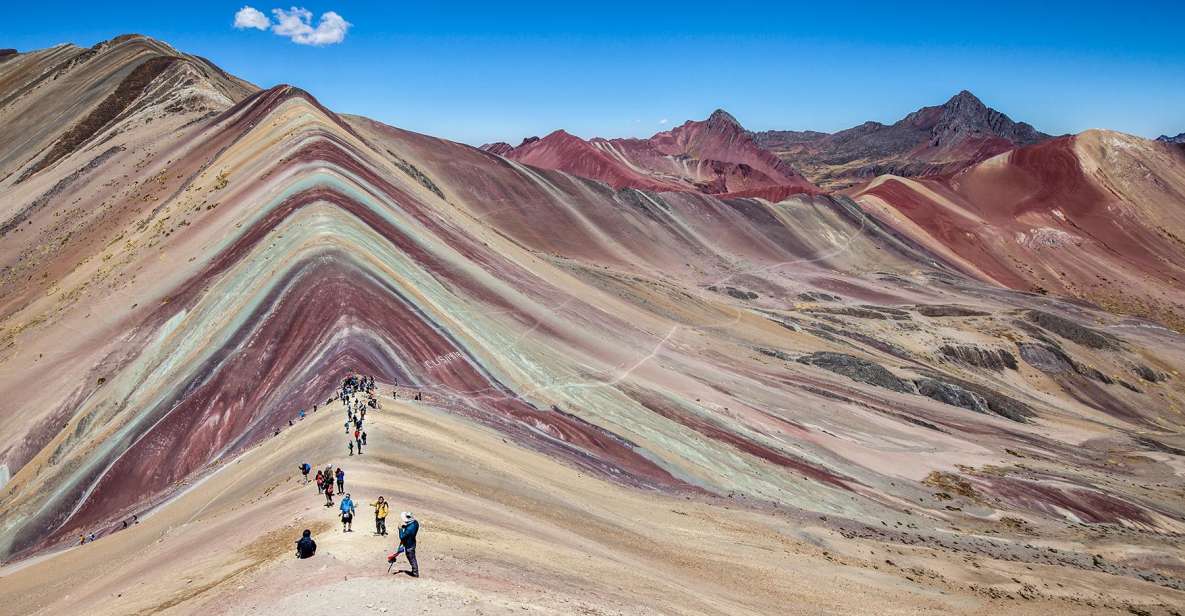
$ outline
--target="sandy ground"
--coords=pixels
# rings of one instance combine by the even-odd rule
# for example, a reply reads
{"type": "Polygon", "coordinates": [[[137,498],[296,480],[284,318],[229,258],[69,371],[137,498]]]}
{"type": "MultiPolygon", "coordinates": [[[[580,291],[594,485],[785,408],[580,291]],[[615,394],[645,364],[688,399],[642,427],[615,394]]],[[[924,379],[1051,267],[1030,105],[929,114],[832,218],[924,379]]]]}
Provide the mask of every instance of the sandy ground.
{"type": "MultiPolygon", "coordinates": [[[[890,614],[1091,613],[1102,607],[1081,602],[1092,594],[1089,576],[993,561],[972,568],[942,553],[845,538],[790,512],[758,512],[711,499],[665,496],[621,488],[506,442],[499,435],[427,406],[386,398],[367,418],[369,445],[362,456],[347,456],[339,408],[324,409],[209,475],[131,528],[91,543],[0,569],[0,612],[7,614],[324,614],[333,612],[443,614],[787,614],[866,613],[890,614]],[[375,535],[368,504],[381,494],[393,503],[393,513],[410,508],[422,522],[419,547],[422,578],[387,573],[385,558],[395,539],[375,535]],[[314,487],[301,481],[297,464],[307,460],[316,467],[331,463],[346,470],[346,489],[361,506],[354,533],[345,533],[314,487]],[[1063,594],[1076,600],[998,598],[973,586],[1036,584],[1068,576],[1077,579],[1063,594]],[[313,559],[295,560],[292,546],[303,528],[311,528],[320,548],[313,559]]],[[[1115,593],[1154,598],[1156,586],[1100,575],[1115,593]]]]}

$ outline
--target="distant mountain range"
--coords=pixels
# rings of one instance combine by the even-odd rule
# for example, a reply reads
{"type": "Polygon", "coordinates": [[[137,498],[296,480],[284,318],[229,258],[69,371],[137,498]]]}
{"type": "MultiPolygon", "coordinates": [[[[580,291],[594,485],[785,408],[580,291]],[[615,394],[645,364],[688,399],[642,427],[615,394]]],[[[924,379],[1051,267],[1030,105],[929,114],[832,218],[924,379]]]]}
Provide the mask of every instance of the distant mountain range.
{"type": "Polygon", "coordinates": [[[1177,144],[1185,144],[1185,132],[1184,132],[1172,137],[1166,135],[1162,135],[1156,139],[1158,141],[1177,144]]]}
{"type": "Polygon", "coordinates": [[[603,181],[615,186],[662,190],[698,190],[709,194],[776,195],[845,188],[879,175],[923,176],[952,172],[1019,146],[1030,145],[1052,138],[1028,124],[1011,120],[1008,116],[987,106],[969,91],[962,91],[941,105],[921,108],[892,125],[870,122],[832,134],[814,131],[746,131],[734,117],[719,109],[703,122],[688,122],[672,131],[659,133],[649,139],[581,139],[559,130],[543,138],[527,138],[517,148],[502,142],[482,146],[488,151],[543,168],[555,169],[603,181]]]}
{"type": "Polygon", "coordinates": [[[839,188],[880,175],[922,176],[954,171],[1019,146],[1035,144],[1052,137],[987,106],[970,92],[964,90],[941,105],[921,108],[890,125],[871,122],[831,134],[808,132],[768,131],[754,134],[756,142],[800,170],[820,186],[839,188]]]}
{"type": "Polygon", "coordinates": [[[584,140],[559,129],[542,138],[528,137],[517,148],[502,142],[481,146],[484,150],[538,167],[560,170],[579,176],[603,181],[616,188],[628,187],[660,191],[698,191],[708,194],[738,196],[761,196],[775,201],[797,193],[820,191],[790,165],[756,143],[754,137],[733,117],[721,109],[703,121],[689,121],[669,131],[660,132],[648,139],[625,138],[584,140]]]}

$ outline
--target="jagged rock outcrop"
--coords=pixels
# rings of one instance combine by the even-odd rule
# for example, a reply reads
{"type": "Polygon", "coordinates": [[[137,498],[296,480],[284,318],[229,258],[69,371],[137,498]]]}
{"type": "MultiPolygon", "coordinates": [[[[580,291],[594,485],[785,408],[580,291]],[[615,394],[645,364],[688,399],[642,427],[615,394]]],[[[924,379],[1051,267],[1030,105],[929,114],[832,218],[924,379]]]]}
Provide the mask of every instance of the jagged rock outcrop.
{"type": "Polygon", "coordinates": [[[944,357],[973,366],[999,371],[1006,369],[1016,370],[1018,366],[1016,359],[1009,351],[1002,349],[986,349],[969,345],[944,345],[939,348],[939,353],[944,357]]]}
{"type": "Polygon", "coordinates": [[[916,393],[916,388],[908,381],[898,377],[882,366],[870,361],[846,354],[830,352],[816,352],[797,358],[799,363],[815,366],[847,377],[859,382],[868,384],[903,393],[916,393]]]}
{"type": "Polygon", "coordinates": [[[954,384],[934,379],[927,378],[913,381],[919,394],[947,404],[981,413],[991,412],[988,403],[982,396],[954,384]]]}

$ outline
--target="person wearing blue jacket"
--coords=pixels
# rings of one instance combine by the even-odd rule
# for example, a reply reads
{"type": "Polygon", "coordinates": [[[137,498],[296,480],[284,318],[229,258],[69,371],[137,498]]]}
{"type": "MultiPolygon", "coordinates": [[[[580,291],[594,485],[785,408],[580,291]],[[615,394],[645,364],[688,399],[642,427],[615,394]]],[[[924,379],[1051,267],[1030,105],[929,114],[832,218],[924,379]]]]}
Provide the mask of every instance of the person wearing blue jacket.
{"type": "Polygon", "coordinates": [[[350,494],[346,494],[344,499],[340,503],[341,518],[343,525],[343,532],[352,532],[352,522],[355,511],[355,506],[350,494]]]}
{"type": "Polygon", "coordinates": [[[416,536],[418,532],[418,522],[410,512],[405,511],[401,513],[401,525],[399,529],[400,545],[398,552],[402,552],[406,554],[412,569],[409,573],[412,577],[419,577],[418,563],[416,555],[416,536]]]}

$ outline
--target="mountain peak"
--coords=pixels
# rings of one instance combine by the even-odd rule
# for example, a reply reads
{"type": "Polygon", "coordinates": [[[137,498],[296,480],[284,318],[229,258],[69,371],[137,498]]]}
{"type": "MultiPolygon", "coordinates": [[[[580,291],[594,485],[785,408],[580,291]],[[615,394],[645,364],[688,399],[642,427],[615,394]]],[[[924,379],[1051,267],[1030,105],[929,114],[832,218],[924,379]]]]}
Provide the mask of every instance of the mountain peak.
{"type": "Polygon", "coordinates": [[[975,114],[981,113],[990,109],[979,98],[969,91],[964,89],[949,99],[942,107],[945,111],[962,112],[969,112],[975,114]]]}
{"type": "Polygon", "coordinates": [[[724,110],[718,108],[709,116],[706,122],[710,126],[743,130],[742,126],[736,118],[724,110]]]}

